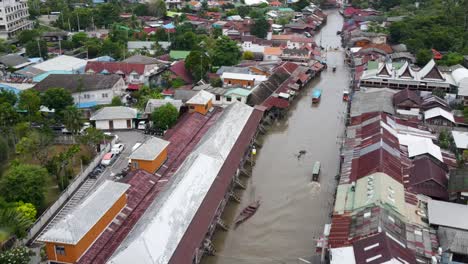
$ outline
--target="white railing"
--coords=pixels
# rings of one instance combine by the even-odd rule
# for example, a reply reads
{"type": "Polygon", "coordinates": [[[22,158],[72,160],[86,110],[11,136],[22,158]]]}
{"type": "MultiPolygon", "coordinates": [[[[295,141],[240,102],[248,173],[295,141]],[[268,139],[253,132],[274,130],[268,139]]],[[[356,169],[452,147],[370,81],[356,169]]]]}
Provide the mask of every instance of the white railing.
{"type": "Polygon", "coordinates": [[[105,148],[98,154],[88,166],[85,170],[78,174],[61,194],[59,198],[49,207],[42,214],[36,221],[33,226],[29,229],[28,234],[25,240],[29,243],[33,242],[32,239],[36,237],[36,236],[55,214],[62,207],[81,185],[86,179],[88,175],[99,163],[104,155],[111,149],[111,145],[115,144],[116,138],[111,141],[111,144],[107,144],[105,148]]]}

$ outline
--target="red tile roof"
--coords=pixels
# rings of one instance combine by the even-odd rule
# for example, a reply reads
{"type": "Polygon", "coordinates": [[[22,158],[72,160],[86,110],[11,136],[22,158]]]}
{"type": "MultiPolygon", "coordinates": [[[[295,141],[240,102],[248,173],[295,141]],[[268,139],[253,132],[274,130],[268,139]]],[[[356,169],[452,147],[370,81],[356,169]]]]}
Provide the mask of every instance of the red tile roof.
{"type": "Polygon", "coordinates": [[[181,78],[187,83],[193,83],[193,79],[189,71],[186,69],[184,61],[179,61],[175,63],[170,67],[170,71],[176,75],[176,76],[181,78]]]}
{"type": "Polygon", "coordinates": [[[145,73],[145,64],[130,63],[118,62],[108,62],[92,61],[88,61],[85,70],[87,72],[91,71],[95,73],[101,73],[105,72],[115,74],[123,74],[128,75],[133,72],[135,72],[141,75],[145,73]]]}
{"type": "Polygon", "coordinates": [[[134,84],[130,83],[129,85],[128,83],[127,89],[130,90],[139,90],[141,86],[141,84],[134,84]]]}

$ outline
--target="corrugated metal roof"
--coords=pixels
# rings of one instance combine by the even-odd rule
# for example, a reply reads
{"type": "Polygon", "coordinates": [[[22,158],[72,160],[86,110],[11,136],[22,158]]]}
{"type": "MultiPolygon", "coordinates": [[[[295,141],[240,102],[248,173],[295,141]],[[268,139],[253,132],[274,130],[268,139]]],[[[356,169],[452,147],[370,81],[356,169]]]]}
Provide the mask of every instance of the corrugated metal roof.
{"type": "Polygon", "coordinates": [[[38,241],[49,242],[55,242],[74,245],[78,243],[103,216],[128,189],[130,185],[107,180],[90,195],[78,205],[65,217],[39,238],[38,241]]]}
{"type": "Polygon", "coordinates": [[[147,160],[152,161],[158,157],[165,148],[171,143],[167,141],[156,137],[152,137],[145,142],[132,153],[129,157],[129,159],[143,160],[147,160]]]}
{"type": "Polygon", "coordinates": [[[439,107],[437,107],[428,110],[424,112],[424,116],[425,120],[431,119],[432,118],[441,116],[442,117],[452,122],[453,123],[455,123],[455,121],[452,113],[449,112],[439,107]]]}
{"type": "MultiPolygon", "coordinates": [[[[171,182],[160,198],[154,201],[125,240],[116,251],[109,262],[114,264],[131,262],[146,263],[168,263],[185,234],[189,226],[218,175],[254,109],[242,103],[235,102],[226,108],[221,116],[205,135],[195,149],[183,163],[174,175],[171,182]]],[[[193,251],[185,254],[193,254],[193,251]]],[[[202,230],[204,234],[207,230],[202,230]]]]}
{"type": "Polygon", "coordinates": [[[129,119],[133,119],[137,117],[137,109],[121,106],[112,106],[108,107],[105,107],[99,110],[91,116],[90,120],[97,120],[95,121],[104,120],[108,120],[129,119]]]}
{"type": "Polygon", "coordinates": [[[446,202],[434,200],[429,200],[428,205],[428,218],[430,224],[443,226],[457,228],[465,230],[468,230],[468,221],[465,219],[468,219],[468,205],[446,202]]]}
{"type": "Polygon", "coordinates": [[[213,99],[213,94],[203,90],[201,90],[186,102],[187,104],[206,105],[209,101],[213,99]]]}

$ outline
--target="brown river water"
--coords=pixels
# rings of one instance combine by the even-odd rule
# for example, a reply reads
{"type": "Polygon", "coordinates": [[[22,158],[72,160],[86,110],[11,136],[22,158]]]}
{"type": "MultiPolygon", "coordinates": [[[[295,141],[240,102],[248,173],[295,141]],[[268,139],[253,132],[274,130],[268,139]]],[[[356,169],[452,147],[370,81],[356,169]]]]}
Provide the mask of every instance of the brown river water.
{"type": "MultiPolygon", "coordinates": [[[[328,51],[325,55],[329,67],[305,89],[301,93],[291,105],[287,117],[269,126],[267,133],[259,138],[263,145],[257,152],[256,163],[253,169],[252,177],[244,179],[248,186],[246,191],[238,192],[243,197],[240,205],[230,201],[222,217],[227,224],[232,224],[234,218],[244,207],[256,199],[261,199],[261,205],[255,215],[236,229],[232,228],[227,232],[218,229],[213,240],[217,252],[215,256],[204,257],[201,264],[236,264],[253,263],[257,264],[304,263],[300,258],[313,263],[318,263],[321,257],[315,253],[316,240],[323,232],[324,224],[329,222],[336,184],[335,177],[338,173],[340,144],[344,129],[344,122],[346,105],[342,100],[342,93],[348,86],[350,75],[348,68],[344,64],[344,53],[342,49],[338,51],[328,51]],[[322,163],[319,183],[311,182],[311,173],[313,165],[317,160],[322,163]],[[315,86],[323,90],[320,104],[312,107],[311,92],[315,86]],[[301,149],[307,153],[298,159],[297,155],[301,149]],[[331,66],[337,66],[336,72],[332,72],[331,66]]],[[[341,45],[340,36],[335,33],[342,28],[343,19],[337,10],[327,10],[328,16],[327,23],[315,37],[316,42],[324,47],[337,47],[341,45]]]]}

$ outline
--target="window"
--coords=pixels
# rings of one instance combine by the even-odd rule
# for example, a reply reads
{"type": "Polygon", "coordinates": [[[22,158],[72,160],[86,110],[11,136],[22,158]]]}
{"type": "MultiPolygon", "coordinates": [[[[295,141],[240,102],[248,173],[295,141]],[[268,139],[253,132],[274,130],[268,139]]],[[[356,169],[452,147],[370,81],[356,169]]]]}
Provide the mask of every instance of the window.
{"type": "Polygon", "coordinates": [[[138,169],[139,168],[138,163],[139,162],[133,162],[133,167],[134,169],[138,169]]]}
{"type": "Polygon", "coordinates": [[[227,98],[226,96],[226,101],[229,102],[233,101],[232,100],[232,98],[228,96],[227,98]]]}
{"type": "Polygon", "coordinates": [[[220,95],[216,95],[215,98],[216,102],[217,101],[221,100],[221,96],[220,95]]]}
{"type": "Polygon", "coordinates": [[[55,250],[57,255],[61,255],[65,256],[66,255],[65,252],[65,248],[66,247],[62,246],[55,245],[55,250]]]}
{"type": "Polygon", "coordinates": [[[90,94],[84,94],[83,97],[85,99],[90,99],[91,98],[90,94]]]}
{"type": "Polygon", "coordinates": [[[188,107],[191,109],[195,109],[195,106],[191,105],[188,107]]]}
{"type": "Polygon", "coordinates": [[[107,93],[103,93],[102,96],[102,98],[108,98],[108,94],[107,93]]]}
{"type": "Polygon", "coordinates": [[[237,99],[236,97],[237,101],[241,102],[242,101],[241,97],[237,97],[237,99]]]}

